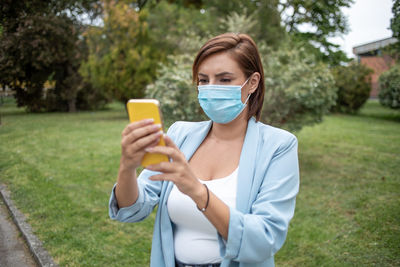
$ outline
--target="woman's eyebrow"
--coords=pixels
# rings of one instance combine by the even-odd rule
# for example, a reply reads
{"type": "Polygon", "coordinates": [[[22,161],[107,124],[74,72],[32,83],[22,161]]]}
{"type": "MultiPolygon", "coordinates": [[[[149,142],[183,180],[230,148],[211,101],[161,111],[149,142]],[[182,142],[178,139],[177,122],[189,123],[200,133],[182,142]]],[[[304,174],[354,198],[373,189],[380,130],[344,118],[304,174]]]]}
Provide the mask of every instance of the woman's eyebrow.
{"type": "Polygon", "coordinates": [[[217,74],[214,76],[218,77],[226,75],[234,75],[234,73],[228,72],[222,72],[217,74]]]}
{"type": "MultiPolygon", "coordinates": [[[[218,77],[226,75],[234,75],[234,73],[228,72],[220,72],[222,73],[218,73],[214,76],[218,77]]],[[[202,73],[198,73],[198,76],[201,76],[208,77],[208,75],[202,73]]]]}

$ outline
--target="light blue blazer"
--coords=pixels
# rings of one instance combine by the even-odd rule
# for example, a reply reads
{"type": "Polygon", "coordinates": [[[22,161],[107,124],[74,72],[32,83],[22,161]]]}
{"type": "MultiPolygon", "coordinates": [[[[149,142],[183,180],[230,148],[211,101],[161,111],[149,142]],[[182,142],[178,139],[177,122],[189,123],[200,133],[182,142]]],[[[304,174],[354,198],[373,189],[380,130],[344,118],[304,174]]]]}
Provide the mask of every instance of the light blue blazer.
{"type": "MultiPolygon", "coordinates": [[[[248,123],[247,130],[240,158],[238,177],[236,208],[230,208],[229,232],[227,242],[219,235],[220,253],[223,259],[221,267],[232,266],[251,267],[262,266],[274,266],[274,254],[282,247],[287,234],[289,222],[293,216],[295,207],[295,199],[299,189],[299,172],[297,150],[297,140],[295,136],[286,131],[260,123],[251,118],[248,123]]],[[[152,181],[147,179],[156,172],[144,170],[138,178],[139,190],[138,200],[132,206],[118,209],[113,188],[109,204],[109,215],[112,219],[124,222],[136,222],[145,219],[152,211],[157,204],[159,205],[154,226],[151,255],[151,267],[175,267],[175,262],[173,240],[173,225],[169,217],[167,209],[167,200],[173,184],[167,181],[152,181]]],[[[207,135],[212,125],[211,121],[203,122],[176,122],[169,129],[167,133],[189,160],[207,135]]]]}

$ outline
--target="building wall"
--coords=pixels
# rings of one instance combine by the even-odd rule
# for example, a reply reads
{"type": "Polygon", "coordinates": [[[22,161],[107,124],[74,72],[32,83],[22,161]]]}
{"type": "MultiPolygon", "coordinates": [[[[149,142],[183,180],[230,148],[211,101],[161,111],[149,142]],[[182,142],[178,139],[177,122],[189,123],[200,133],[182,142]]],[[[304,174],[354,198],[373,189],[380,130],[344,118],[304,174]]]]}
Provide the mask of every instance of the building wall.
{"type": "Polygon", "coordinates": [[[383,72],[387,70],[394,64],[394,60],[391,57],[387,56],[360,56],[360,63],[372,69],[373,73],[371,75],[371,81],[372,89],[370,95],[371,98],[376,98],[378,97],[379,89],[379,85],[378,83],[379,77],[383,72]]]}

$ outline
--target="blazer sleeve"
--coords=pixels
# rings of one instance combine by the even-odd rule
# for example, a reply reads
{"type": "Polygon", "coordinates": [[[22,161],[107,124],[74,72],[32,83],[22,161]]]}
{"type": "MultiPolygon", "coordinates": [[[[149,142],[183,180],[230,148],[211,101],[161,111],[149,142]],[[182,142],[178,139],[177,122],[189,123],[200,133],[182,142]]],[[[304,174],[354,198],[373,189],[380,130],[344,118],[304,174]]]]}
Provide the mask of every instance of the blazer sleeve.
{"type": "Polygon", "coordinates": [[[293,216],[295,207],[295,199],[299,189],[299,171],[297,149],[297,141],[296,137],[290,134],[286,141],[276,150],[266,168],[265,175],[255,199],[248,214],[243,213],[234,208],[230,208],[230,217],[228,235],[226,243],[219,236],[221,247],[221,255],[226,259],[234,261],[250,263],[262,262],[273,256],[282,246],[286,238],[289,222],[293,216]]]}
{"type": "MultiPolygon", "coordinates": [[[[115,193],[115,188],[117,184],[115,184],[112,190],[109,202],[109,217],[114,220],[117,220],[123,222],[137,222],[142,220],[149,216],[155,207],[159,202],[160,195],[163,183],[163,181],[152,181],[148,178],[159,173],[144,169],[141,173],[138,178],[138,190],[139,194],[138,198],[136,202],[130,206],[122,208],[118,207],[117,201],[115,193]]],[[[167,134],[175,143],[176,135],[176,123],[175,123],[169,127],[167,134]]]]}

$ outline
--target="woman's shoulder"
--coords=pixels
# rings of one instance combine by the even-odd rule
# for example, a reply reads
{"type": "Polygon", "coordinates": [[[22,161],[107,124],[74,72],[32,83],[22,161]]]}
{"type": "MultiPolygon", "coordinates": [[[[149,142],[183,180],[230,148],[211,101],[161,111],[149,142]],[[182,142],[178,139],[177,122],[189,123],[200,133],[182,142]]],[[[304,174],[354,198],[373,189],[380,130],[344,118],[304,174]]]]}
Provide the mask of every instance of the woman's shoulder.
{"type": "Polygon", "coordinates": [[[283,138],[296,138],[296,136],[288,131],[283,129],[266,124],[259,121],[259,122],[256,123],[261,133],[268,136],[275,136],[283,138]]]}
{"type": "Polygon", "coordinates": [[[260,122],[256,122],[255,126],[256,125],[258,129],[259,133],[264,145],[275,146],[276,146],[282,149],[282,148],[286,148],[295,145],[297,145],[297,139],[295,135],[286,130],[279,128],[260,122]]]}

